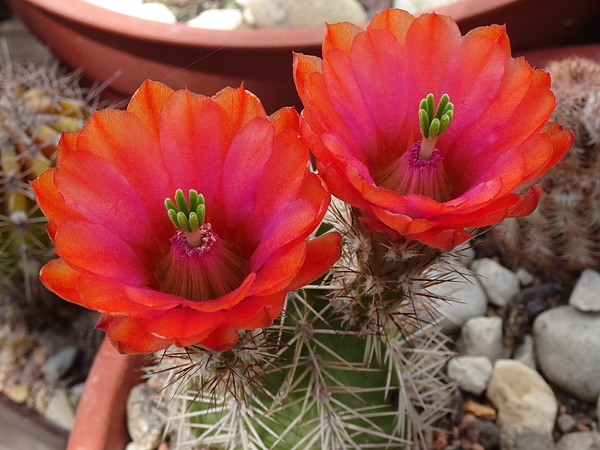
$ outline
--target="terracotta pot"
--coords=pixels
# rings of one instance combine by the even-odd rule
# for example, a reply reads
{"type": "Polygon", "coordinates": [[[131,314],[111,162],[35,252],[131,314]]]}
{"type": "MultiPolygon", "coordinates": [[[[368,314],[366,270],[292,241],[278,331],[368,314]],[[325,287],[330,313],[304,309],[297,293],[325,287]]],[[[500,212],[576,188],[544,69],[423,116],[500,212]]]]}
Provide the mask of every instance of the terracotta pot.
{"type": "MultiPolygon", "coordinates": [[[[7,0],[25,23],[64,63],[72,68],[80,68],[88,79],[103,82],[118,74],[107,91],[126,97],[131,95],[146,78],[164,82],[175,89],[186,88],[209,96],[226,86],[238,87],[243,81],[247,88],[260,97],[268,112],[284,106],[301,106],[293,85],[291,71],[292,51],[318,55],[326,28],[298,29],[249,29],[226,31],[191,28],[183,24],[167,24],[148,21],[120,14],[89,4],[82,0],[7,0]]],[[[574,39],[600,15],[600,0],[464,0],[458,3],[437,9],[438,13],[449,14],[456,19],[464,32],[476,26],[494,23],[506,23],[514,51],[565,44],[574,39]]]]}
{"type": "Polygon", "coordinates": [[[122,355],[117,352],[106,338],[97,354],[87,379],[85,389],[78,407],[74,426],[71,432],[68,443],[67,450],[122,450],[130,441],[126,426],[126,402],[130,389],[140,382],[144,357],[140,355],[122,355]]]}

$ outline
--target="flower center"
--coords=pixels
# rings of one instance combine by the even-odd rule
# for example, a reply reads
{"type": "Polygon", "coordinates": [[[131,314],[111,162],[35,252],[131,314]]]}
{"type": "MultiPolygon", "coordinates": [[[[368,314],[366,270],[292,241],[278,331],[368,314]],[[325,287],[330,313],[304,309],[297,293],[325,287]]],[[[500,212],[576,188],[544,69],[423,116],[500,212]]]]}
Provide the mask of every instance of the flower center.
{"type": "Polygon", "coordinates": [[[434,148],[429,159],[425,159],[420,156],[422,149],[422,141],[417,141],[392,165],[388,174],[379,184],[382,187],[395,191],[402,195],[409,194],[417,194],[429,197],[439,202],[443,202],[451,200],[451,192],[444,168],[443,163],[443,158],[437,148],[434,148]]]}
{"type": "Polygon", "coordinates": [[[453,117],[453,105],[449,100],[449,96],[444,93],[436,110],[434,106],[434,94],[430,94],[421,101],[419,111],[419,120],[422,139],[416,142],[387,169],[378,179],[378,186],[393,190],[401,195],[412,194],[417,194],[429,197],[439,202],[451,201],[451,188],[443,164],[444,159],[439,150],[435,145],[438,137],[448,128],[453,117]]]}
{"type": "Polygon", "coordinates": [[[215,233],[209,223],[205,223],[205,206],[203,196],[197,194],[195,190],[190,190],[188,202],[180,189],[175,193],[175,202],[168,198],[165,203],[169,217],[178,230],[170,240],[172,247],[157,267],[156,274],[162,292],[180,296],[193,301],[203,301],[216,299],[236,289],[242,282],[247,274],[247,262],[238,252],[215,233]]]}

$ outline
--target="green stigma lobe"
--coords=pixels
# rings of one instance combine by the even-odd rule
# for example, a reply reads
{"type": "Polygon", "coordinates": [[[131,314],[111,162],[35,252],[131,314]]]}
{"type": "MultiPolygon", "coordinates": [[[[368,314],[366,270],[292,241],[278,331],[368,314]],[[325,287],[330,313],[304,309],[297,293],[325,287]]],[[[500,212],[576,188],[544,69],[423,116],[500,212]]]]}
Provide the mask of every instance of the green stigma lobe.
{"type": "Polygon", "coordinates": [[[175,192],[174,201],[169,198],[165,199],[165,206],[167,210],[167,215],[175,227],[185,232],[193,232],[199,229],[204,223],[206,210],[204,197],[191,188],[189,191],[187,200],[182,190],[179,189],[175,192]]]}
{"type": "Polygon", "coordinates": [[[450,101],[449,97],[446,93],[442,96],[436,110],[434,106],[434,95],[430,93],[420,103],[418,111],[420,128],[423,138],[428,139],[432,139],[436,138],[446,131],[450,124],[454,114],[453,110],[454,106],[450,101]]]}

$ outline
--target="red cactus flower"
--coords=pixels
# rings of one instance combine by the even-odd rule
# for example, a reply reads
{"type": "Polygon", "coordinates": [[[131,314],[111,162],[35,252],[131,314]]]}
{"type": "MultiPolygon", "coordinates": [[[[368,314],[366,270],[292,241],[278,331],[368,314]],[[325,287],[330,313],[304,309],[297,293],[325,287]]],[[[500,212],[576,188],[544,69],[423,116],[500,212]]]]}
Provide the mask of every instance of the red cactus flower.
{"type": "Polygon", "coordinates": [[[299,117],[293,109],[283,109],[268,117],[257,98],[243,89],[225,89],[210,99],[184,91],[173,91],[160,83],[146,82],[133,97],[126,111],[107,110],[96,113],[80,132],[64,133],[59,145],[57,168],[46,171],[33,185],[40,207],[49,219],[48,230],[60,258],[42,268],[41,279],[50,290],[67,300],[102,313],[97,326],[103,328],[121,353],[145,353],[169,347],[199,344],[218,351],[229,349],[238,339],[239,330],[267,327],[281,312],[286,293],[318,278],[339,258],[341,237],[333,232],[307,241],[324,216],[330,198],[320,179],[308,170],[309,153],[306,142],[298,135],[299,117]]]}
{"type": "Polygon", "coordinates": [[[548,121],[555,104],[548,73],[534,69],[522,58],[512,58],[507,34],[502,26],[479,27],[462,37],[457,24],[448,17],[426,13],[416,18],[402,10],[389,9],[374,16],[366,31],[348,22],[329,26],[323,46],[323,59],[295,54],[294,71],[295,82],[304,105],[302,130],[319,162],[319,170],[332,194],[355,207],[363,223],[372,230],[387,232],[437,248],[449,250],[473,236],[466,229],[477,228],[531,213],[537,205],[541,192],[533,183],[565,154],[572,144],[572,133],[548,121]]]}

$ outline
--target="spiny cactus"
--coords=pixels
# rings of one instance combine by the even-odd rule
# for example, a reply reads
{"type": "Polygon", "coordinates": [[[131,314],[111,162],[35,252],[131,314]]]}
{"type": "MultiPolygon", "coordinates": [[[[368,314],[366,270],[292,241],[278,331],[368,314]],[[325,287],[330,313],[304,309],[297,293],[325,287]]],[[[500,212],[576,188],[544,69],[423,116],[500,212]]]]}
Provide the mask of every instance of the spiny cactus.
{"type": "Polygon", "coordinates": [[[85,95],[78,86],[77,74],[64,75],[59,72],[57,65],[37,66],[12,66],[9,61],[0,71],[0,250],[2,256],[0,266],[0,283],[6,286],[24,286],[24,297],[31,302],[40,295],[38,275],[40,267],[52,257],[52,248],[44,229],[46,221],[36,204],[29,182],[53,165],[57,142],[63,130],[79,130],[91,114],[92,108],[95,104],[96,92],[85,95]]]}
{"type": "Polygon", "coordinates": [[[321,285],[308,287],[289,296],[282,317],[267,330],[246,332],[235,347],[225,353],[215,353],[199,348],[178,349],[159,355],[159,363],[148,371],[166,387],[161,393],[162,407],[169,418],[167,433],[173,433],[171,444],[176,449],[395,449],[426,449],[437,421],[449,412],[457,388],[446,379],[443,368],[451,354],[446,345],[448,340],[436,327],[423,325],[417,317],[425,311],[414,310],[414,296],[424,297],[418,304],[427,303],[427,285],[440,282],[440,278],[428,279],[428,267],[438,259],[437,251],[423,253],[413,245],[384,249],[380,236],[352,225],[352,215],[339,203],[330,218],[346,236],[345,255],[321,285]],[[382,265],[373,254],[379,252],[392,252],[382,265]]]}
{"type": "Polygon", "coordinates": [[[552,77],[552,88],[557,100],[557,107],[552,118],[565,127],[574,130],[575,144],[563,160],[540,179],[544,193],[536,211],[528,217],[505,220],[493,230],[494,240],[506,259],[506,263],[514,268],[522,267],[545,278],[568,280],[572,279],[585,268],[600,268],[600,64],[591,60],[577,57],[550,63],[547,68],[552,77]]]}

